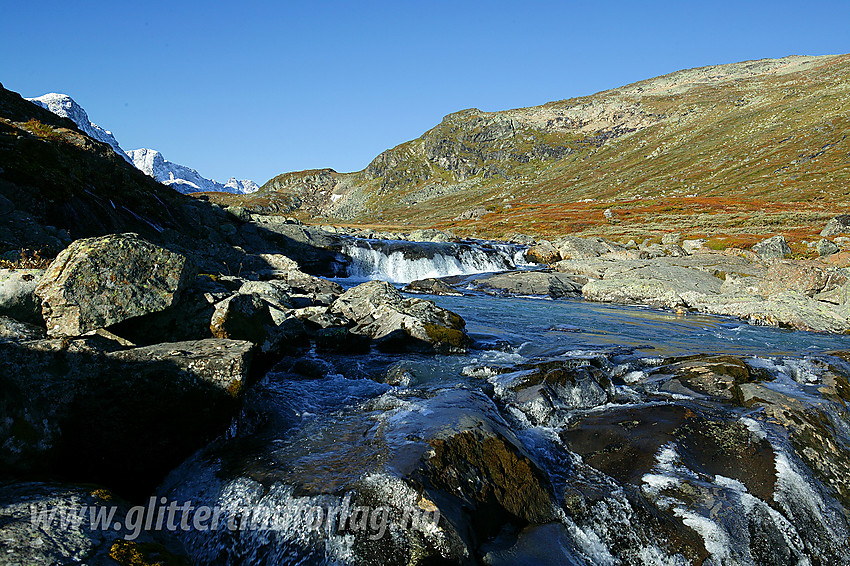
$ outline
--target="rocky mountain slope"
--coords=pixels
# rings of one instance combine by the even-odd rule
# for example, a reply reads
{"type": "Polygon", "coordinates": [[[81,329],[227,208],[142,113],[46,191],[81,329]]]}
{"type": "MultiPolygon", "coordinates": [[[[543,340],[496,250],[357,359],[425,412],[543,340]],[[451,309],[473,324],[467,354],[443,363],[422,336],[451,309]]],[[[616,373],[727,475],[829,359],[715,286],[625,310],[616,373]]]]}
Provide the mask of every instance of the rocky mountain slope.
{"type": "Polygon", "coordinates": [[[52,257],[75,239],[122,232],[133,232],[152,242],[191,256],[194,262],[210,273],[234,273],[244,269],[274,269],[279,262],[276,254],[285,253],[297,259],[307,269],[326,270],[335,253],[313,247],[309,233],[293,225],[270,223],[262,227],[245,222],[244,211],[236,214],[200,199],[190,198],[164,186],[131,165],[108,145],[86,135],[74,123],[22,98],[19,94],[6,90],[0,84],[0,261],[19,262],[22,253],[52,257]]]}
{"type": "Polygon", "coordinates": [[[26,99],[62,117],[68,118],[74,122],[83,133],[96,140],[110,145],[117,154],[159,182],[169,186],[184,194],[193,192],[212,191],[242,194],[255,192],[259,187],[253,180],[239,180],[232,178],[223,184],[211,179],[204,178],[194,169],[165,160],[159,151],[145,148],[126,151],[122,149],[112,133],[102,128],[90,120],[86,112],[79,104],[66,94],[49,93],[39,97],[26,99]]]}
{"type": "Polygon", "coordinates": [[[245,197],[219,197],[263,213],[295,213],[360,224],[435,226],[484,235],[504,235],[518,230],[540,235],[581,232],[614,236],[681,229],[704,235],[771,233],[780,225],[791,235],[803,236],[820,229],[850,192],[850,142],[847,138],[850,97],[850,54],[754,61],[681,71],[585,97],[500,112],[465,110],[446,116],[442,122],[418,138],[381,153],[363,171],[342,174],[329,169],[287,173],[270,180],[256,194],[245,197]],[[789,211],[786,202],[806,202],[789,211]]]}

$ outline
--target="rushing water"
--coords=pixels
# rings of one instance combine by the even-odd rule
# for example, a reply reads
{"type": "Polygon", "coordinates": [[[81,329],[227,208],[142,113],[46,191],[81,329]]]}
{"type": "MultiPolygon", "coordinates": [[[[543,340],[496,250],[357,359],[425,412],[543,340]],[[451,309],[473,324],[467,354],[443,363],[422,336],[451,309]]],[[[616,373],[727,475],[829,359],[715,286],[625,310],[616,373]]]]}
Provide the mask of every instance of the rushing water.
{"type": "Polygon", "coordinates": [[[424,243],[418,242],[351,239],[343,245],[342,251],[351,261],[348,270],[348,279],[354,281],[365,281],[375,279],[402,284],[421,279],[502,271],[529,266],[524,259],[524,247],[510,244],[492,243],[424,243]]]}
{"type": "MultiPolygon", "coordinates": [[[[406,477],[420,456],[415,439],[483,413],[508,427],[547,475],[563,508],[557,521],[513,536],[509,551],[490,540],[469,563],[510,564],[689,564],[694,562],[656,532],[658,519],[647,519],[641,505],[660,517],[672,517],[705,548],[704,565],[850,563],[848,514],[793,449],[786,434],[770,420],[751,412],[724,409],[722,420],[745,429],[774,454],[775,495],[764,500],[737,479],[696,467],[686,454],[688,447],[670,440],[646,456],[652,460],[650,469],[630,485],[596,470],[567,447],[573,425],[625,411],[635,416],[635,435],[643,434],[642,416],[688,415],[722,410],[701,401],[658,392],[652,372],[666,357],[699,354],[731,354],[770,375],[769,390],[821,406],[840,444],[850,438],[844,405],[826,403],[818,394],[830,370],[820,357],[829,350],[850,349],[850,337],[757,327],[727,318],[562,300],[479,296],[429,298],[464,317],[475,347],[469,354],[445,356],[379,354],[351,357],[310,353],[280,365],[250,393],[245,410],[228,436],[183,464],[163,485],[162,494],[174,500],[234,507],[247,504],[279,522],[274,530],[188,531],[183,539],[194,560],[201,564],[403,564],[406,533],[391,528],[386,537],[366,544],[355,535],[312,529],[302,510],[311,506],[340,507],[352,491],[399,506],[420,496],[406,477]],[[530,410],[510,395],[510,384],[523,374],[512,369],[519,364],[543,360],[570,360],[597,368],[611,378],[614,395],[609,402],[594,403],[592,389],[572,406],[530,410]],[[583,512],[572,511],[565,494],[583,492],[583,512]]],[[[426,260],[404,255],[404,250],[361,246],[351,256],[362,260],[352,278],[380,275],[391,281],[482,270],[491,262],[516,266],[515,249],[475,251],[453,263],[432,247],[426,260]]],[[[429,544],[450,554],[454,543],[437,530],[422,535],[429,544]]]]}

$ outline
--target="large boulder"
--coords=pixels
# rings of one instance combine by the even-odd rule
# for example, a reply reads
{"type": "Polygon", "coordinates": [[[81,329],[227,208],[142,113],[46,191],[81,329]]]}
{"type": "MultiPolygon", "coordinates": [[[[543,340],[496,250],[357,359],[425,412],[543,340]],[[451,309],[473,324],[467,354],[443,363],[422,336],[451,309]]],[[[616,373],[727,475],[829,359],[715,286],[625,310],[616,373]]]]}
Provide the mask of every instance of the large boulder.
{"type": "Polygon", "coordinates": [[[832,255],[837,253],[841,251],[840,247],[836,244],[828,239],[823,238],[817,242],[815,246],[817,252],[819,256],[823,257],[832,255]]]}
{"type": "Polygon", "coordinates": [[[560,254],[557,248],[549,240],[542,240],[535,245],[529,248],[525,253],[525,257],[527,261],[543,264],[547,264],[547,265],[560,260],[560,254]]]}
{"type": "Polygon", "coordinates": [[[20,344],[0,343],[0,437],[0,475],[11,474],[45,477],[56,476],[72,481],[92,481],[139,495],[156,484],[168,470],[228,427],[248,377],[252,343],[217,339],[163,344],[126,350],[103,351],[91,337],[82,340],[52,339],[20,344]]]}
{"type": "Polygon", "coordinates": [[[482,291],[493,294],[524,295],[543,295],[553,298],[572,297],[581,296],[581,286],[571,277],[565,273],[536,271],[516,271],[482,277],[476,281],[477,287],[482,291]]]}
{"type": "Polygon", "coordinates": [[[848,281],[847,274],[841,268],[829,267],[816,261],[805,261],[783,260],[772,263],[765,275],[759,287],[760,293],[768,297],[789,290],[798,292],[811,297],[823,292],[828,292],[841,286],[848,281]]]}
{"type": "Polygon", "coordinates": [[[850,215],[840,215],[835,217],[829,221],[824,229],[820,234],[824,238],[850,233],[850,215]]]}
{"type": "Polygon", "coordinates": [[[41,303],[35,292],[44,270],[38,269],[0,269],[0,314],[22,321],[38,324],[43,322],[41,314],[41,303]]]}
{"type": "Polygon", "coordinates": [[[670,308],[689,307],[699,298],[705,295],[715,295],[720,293],[723,282],[720,278],[701,270],[662,264],[650,264],[645,266],[618,272],[609,270],[605,274],[603,280],[591,280],[583,287],[582,292],[586,299],[595,301],[628,304],[644,304],[658,308],[670,308]]]}
{"type": "Polygon", "coordinates": [[[194,274],[185,257],[143,240],[132,234],[119,234],[78,240],[59,254],[46,271],[35,291],[42,300],[42,311],[50,336],[76,336],[135,317],[164,310],[173,304],[181,291],[192,281],[194,274]]]}
{"type": "Polygon", "coordinates": [[[237,294],[215,305],[215,309],[210,322],[211,335],[217,338],[245,340],[258,344],[265,339],[268,327],[274,327],[274,322],[269,310],[269,304],[256,294],[237,294]]]}
{"type": "Polygon", "coordinates": [[[623,247],[600,238],[583,238],[572,236],[567,236],[554,241],[553,244],[558,251],[561,259],[565,260],[570,259],[588,259],[600,256],[600,255],[624,249],[623,247]]]}
{"type": "Polygon", "coordinates": [[[445,353],[466,351],[469,340],[464,330],[465,322],[459,315],[437,306],[433,302],[418,298],[406,299],[391,284],[381,281],[371,281],[347,290],[331,306],[327,314],[340,316],[352,322],[352,332],[369,336],[378,342],[379,347],[389,350],[431,351],[445,353]]]}
{"type": "Polygon", "coordinates": [[[765,260],[783,259],[791,254],[792,250],[786,241],[784,235],[777,235],[753,245],[752,250],[760,257],[765,260]]]}

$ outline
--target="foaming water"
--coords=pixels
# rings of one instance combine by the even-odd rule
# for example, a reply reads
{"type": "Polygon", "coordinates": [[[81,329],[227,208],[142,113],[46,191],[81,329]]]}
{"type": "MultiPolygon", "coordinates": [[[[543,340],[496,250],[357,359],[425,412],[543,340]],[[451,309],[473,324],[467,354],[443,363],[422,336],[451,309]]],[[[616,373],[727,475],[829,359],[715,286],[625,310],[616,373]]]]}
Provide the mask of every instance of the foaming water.
{"type": "MultiPolygon", "coordinates": [[[[769,497],[734,477],[701,468],[690,445],[674,436],[652,436],[648,429],[680,418],[679,431],[702,410],[700,403],[679,393],[667,395],[653,388],[654,372],[672,356],[699,354],[731,354],[772,377],[758,386],[812,406],[820,404],[829,428],[842,442],[850,437],[844,404],[825,405],[820,392],[839,360],[822,363],[817,356],[831,350],[850,349],[850,337],[751,326],[733,319],[707,315],[680,315],[649,309],[566,300],[477,296],[428,298],[464,317],[476,347],[465,355],[399,355],[380,353],[351,357],[309,352],[303,357],[324,371],[311,377],[297,373],[295,363],[272,372],[247,394],[246,407],[230,434],[175,469],[160,491],[174,500],[200,502],[229,509],[248,504],[277,527],[266,531],[191,531],[180,535],[196,564],[384,564],[403,557],[408,534],[391,524],[379,550],[358,533],[311,531],[303,509],[343,507],[350,493],[388,505],[393,510],[422,505],[421,490],[406,471],[415,470],[429,447],[422,444],[425,429],[437,430],[479,415],[510,430],[544,473],[556,494],[570,494],[571,499],[556,510],[556,521],[519,534],[517,545],[531,556],[538,550],[564,564],[603,564],[682,565],[695,563],[668,543],[654,521],[646,521],[646,508],[679,521],[689,540],[698,540],[706,552],[704,564],[806,564],[849,563],[850,522],[834,495],[793,448],[784,429],[750,408],[714,405],[724,416],[706,420],[738,435],[736,441],[772,452],[756,463],[774,462],[776,485],[769,497]],[[590,432],[628,429],[623,442],[640,435],[665,440],[645,452],[650,465],[631,485],[597,469],[569,443],[568,436],[586,416],[597,425],[586,425],[590,432]],[[527,370],[516,365],[566,359],[574,367],[592,367],[611,379],[608,386],[598,386],[585,374],[575,374],[573,395],[535,405],[511,392],[527,370]]],[[[404,252],[361,248],[405,268],[394,274],[401,278],[424,276],[414,262],[433,270],[440,254],[422,258],[404,257],[404,252]]],[[[420,535],[449,556],[456,547],[447,529],[420,535]]],[[[494,552],[498,564],[511,564],[511,554],[494,552]]]]}
{"type": "Polygon", "coordinates": [[[353,281],[380,280],[402,284],[422,279],[502,271],[528,266],[524,259],[524,247],[509,244],[447,243],[414,243],[402,241],[358,240],[353,239],[343,244],[342,253],[351,259],[347,278],[353,281]]]}

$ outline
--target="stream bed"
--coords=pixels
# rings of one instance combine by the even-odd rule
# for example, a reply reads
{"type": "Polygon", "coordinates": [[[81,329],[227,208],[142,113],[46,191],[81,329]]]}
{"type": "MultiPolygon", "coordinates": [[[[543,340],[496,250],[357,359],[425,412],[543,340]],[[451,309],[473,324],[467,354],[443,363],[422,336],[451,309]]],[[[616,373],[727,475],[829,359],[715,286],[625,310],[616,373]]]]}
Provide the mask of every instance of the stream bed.
{"type": "Polygon", "coordinates": [[[195,563],[204,564],[850,564],[849,477],[848,362],[830,351],[850,349],[850,338],[753,326],[731,319],[565,300],[474,296],[428,298],[464,317],[475,346],[463,355],[372,354],[351,356],[312,352],[280,362],[249,394],[244,410],[227,435],[183,463],[160,487],[162,497],[223,508],[218,529],[186,530],[182,539],[195,563]]]}

